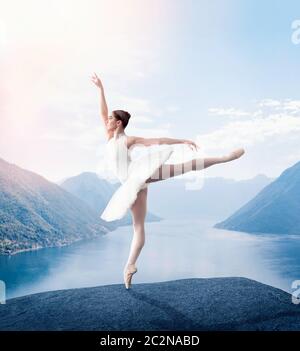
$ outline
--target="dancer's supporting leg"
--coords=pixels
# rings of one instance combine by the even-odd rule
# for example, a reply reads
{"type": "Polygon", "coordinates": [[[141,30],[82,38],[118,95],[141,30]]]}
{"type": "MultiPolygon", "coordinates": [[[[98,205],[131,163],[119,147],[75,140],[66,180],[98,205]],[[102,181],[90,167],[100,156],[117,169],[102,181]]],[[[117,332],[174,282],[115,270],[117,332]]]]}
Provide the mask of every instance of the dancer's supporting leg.
{"type": "Polygon", "coordinates": [[[190,171],[194,171],[203,169],[213,165],[227,162],[232,161],[240,157],[245,153],[244,149],[239,149],[235,150],[228,155],[224,156],[217,157],[213,157],[199,158],[190,160],[183,163],[175,164],[165,164],[161,165],[156,173],[146,180],[147,183],[154,182],[170,178],[179,175],[181,175],[190,171]]]}
{"type": "Polygon", "coordinates": [[[137,198],[131,208],[133,223],[134,232],[129,255],[125,268],[130,265],[134,265],[144,245],[145,241],[145,232],[144,223],[146,214],[147,206],[147,199],[148,187],[140,190],[138,194],[137,193],[137,198]]]}

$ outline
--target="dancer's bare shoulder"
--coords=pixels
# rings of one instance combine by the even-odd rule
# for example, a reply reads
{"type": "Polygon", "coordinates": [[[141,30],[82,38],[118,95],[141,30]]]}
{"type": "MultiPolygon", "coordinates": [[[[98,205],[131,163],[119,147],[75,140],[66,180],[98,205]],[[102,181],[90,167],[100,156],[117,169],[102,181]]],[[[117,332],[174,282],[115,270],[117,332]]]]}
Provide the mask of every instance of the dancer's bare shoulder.
{"type": "Polygon", "coordinates": [[[137,142],[138,141],[138,137],[136,136],[131,136],[127,135],[126,138],[127,148],[129,149],[133,147],[137,142]]]}

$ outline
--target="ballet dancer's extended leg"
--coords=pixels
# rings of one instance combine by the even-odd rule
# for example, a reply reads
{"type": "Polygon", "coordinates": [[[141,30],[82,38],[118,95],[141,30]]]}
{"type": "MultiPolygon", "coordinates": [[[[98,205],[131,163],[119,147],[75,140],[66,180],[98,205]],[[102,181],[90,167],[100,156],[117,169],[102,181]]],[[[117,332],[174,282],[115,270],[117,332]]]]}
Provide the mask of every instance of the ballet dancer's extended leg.
{"type": "Polygon", "coordinates": [[[124,279],[126,288],[130,287],[132,275],[136,269],[135,264],[140,253],[144,245],[145,241],[145,230],[144,225],[147,207],[147,199],[148,187],[140,190],[137,195],[137,199],[131,207],[132,216],[133,222],[133,237],[131,245],[130,250],[129,256],[124,270],[124,279]]]}
{"type": "Polygon", "coordinates": [[[235,150],[228,155],[224,156],[216,157],[210,157],[193,159],[182,163],[174,164],[164,164],[159,167],[158,172],[155,172],[155,174],[148,178],[146,182],[149,183],[158,181],[166,179],[192,171],[200,170],[209,167],[213,165],[227,162],[232,161],[240,157],[244,154],[245,150],[241,148],[235,150]]]}

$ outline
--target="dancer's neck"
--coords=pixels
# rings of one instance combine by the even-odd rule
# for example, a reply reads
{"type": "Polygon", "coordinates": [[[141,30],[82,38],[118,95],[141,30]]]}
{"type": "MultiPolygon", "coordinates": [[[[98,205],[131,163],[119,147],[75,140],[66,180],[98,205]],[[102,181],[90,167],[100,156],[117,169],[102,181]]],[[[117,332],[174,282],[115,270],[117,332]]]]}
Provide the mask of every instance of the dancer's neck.
{"type": "Polygon", "coordinates": [[[121,136],[126,135],[125,132],[120,132],[118,133],[114,133],[116,137],[120,137],[121,136]]]}

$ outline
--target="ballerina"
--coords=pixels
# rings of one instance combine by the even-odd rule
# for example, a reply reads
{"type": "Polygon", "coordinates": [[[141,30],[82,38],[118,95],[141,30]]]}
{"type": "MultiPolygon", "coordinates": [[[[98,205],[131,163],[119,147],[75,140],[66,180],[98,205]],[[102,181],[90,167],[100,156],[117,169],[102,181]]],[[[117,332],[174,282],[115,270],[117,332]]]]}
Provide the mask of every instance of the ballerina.
{"type": "Polygon", "coordinates": [[[102,220],[110,221],[121,219],[130,208],[131,212],[133,225],[133,236],[128,259],[124,268],[123,275],[125,285],[128,290],[131,286],[132,277],[137,271],[136,262],[145,243],[145,228],[144,224],[147,208],[147,201],[148,187],[149,183],[163,180],[192,171],[196,171],[202,169],[218,164],[235,160],[242,156],[245,152],[243,148],[236,149],[226,156],[197,158],[178,164],[166,164],[166,162],[172,154],[174,150],[171,145],[176,144],[185,144],[193,150],[197,150],[199,146],[191,140],[167,138],[146,138],[135,136],[130,136],[125,133],[125,129],[131,116],[129,112],[122,110],[115,110],[109,115],[102,82],[95,72],[91,78],[93,83],[99,88],[100,94],[100,114],[104,123],[107,140],[106,146],[108,155],[115,174],[122,184],[114,193],[101,215],[102,220]],[[151,153],[134,161],[131,157],[132,149],[137,146],[163,145],[168,144],[164,149],[151,153]]]}

